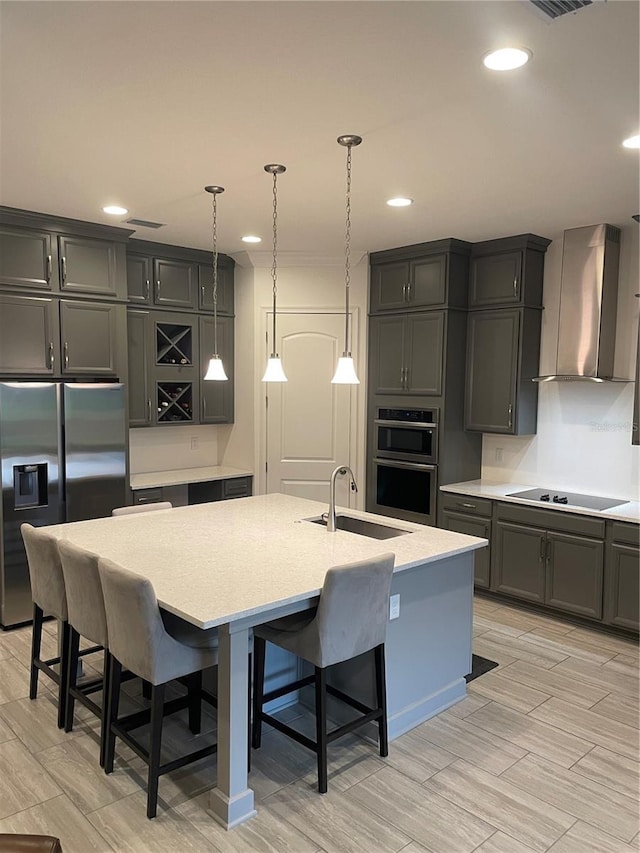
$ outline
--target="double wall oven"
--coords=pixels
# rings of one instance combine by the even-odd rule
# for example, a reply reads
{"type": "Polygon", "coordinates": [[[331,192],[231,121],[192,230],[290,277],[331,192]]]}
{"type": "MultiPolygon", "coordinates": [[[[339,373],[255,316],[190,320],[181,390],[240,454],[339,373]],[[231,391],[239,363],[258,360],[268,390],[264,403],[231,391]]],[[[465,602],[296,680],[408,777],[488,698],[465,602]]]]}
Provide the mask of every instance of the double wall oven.
{"type": "Polygon", "coordinates": [[[371,463],[370,474],[372,485],[369,494],[367,509],[372,512],[431,525],[436,525],[437,468],[438,454],[438,408],[400,408],[378,407],[374,423],[374,453],[371,463]]]}

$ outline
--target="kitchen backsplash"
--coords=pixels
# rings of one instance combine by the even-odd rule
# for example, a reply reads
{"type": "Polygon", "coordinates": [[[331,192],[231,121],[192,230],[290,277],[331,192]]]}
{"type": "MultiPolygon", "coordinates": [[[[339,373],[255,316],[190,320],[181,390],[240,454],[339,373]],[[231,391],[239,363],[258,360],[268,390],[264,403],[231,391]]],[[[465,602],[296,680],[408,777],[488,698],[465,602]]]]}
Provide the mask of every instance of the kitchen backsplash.
{"type": "Polygon", "coordinates": [[[195,425],[190,428],[184,426],[137,429],[130,430],[130,470],[132,474],[218,465],[218,456],[217,427],[209,425],[195,425]]]}

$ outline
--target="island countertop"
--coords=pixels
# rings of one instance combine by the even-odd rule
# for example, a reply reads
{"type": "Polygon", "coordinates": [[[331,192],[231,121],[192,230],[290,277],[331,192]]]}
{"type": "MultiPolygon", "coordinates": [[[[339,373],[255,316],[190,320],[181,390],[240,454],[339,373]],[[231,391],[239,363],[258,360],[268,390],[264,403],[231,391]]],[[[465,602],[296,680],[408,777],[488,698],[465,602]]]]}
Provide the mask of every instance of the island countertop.
{"type": "Polygon", "coordinates": [[[487,540],[340,507],[341,513],[412,531],[407,535],[381,541],[340,530],[329,534],[324,527],[303,521],[327,511],[327,504],[280,494],[271,494],[240,499],[52,526],[47,530],[152,579],[159,604],[202,628],[217,626],[318,596],[328,568],[390,551],[396,555],[395,573],[430,563],[436,564],[440,560],[486,546],[487,540]]]}

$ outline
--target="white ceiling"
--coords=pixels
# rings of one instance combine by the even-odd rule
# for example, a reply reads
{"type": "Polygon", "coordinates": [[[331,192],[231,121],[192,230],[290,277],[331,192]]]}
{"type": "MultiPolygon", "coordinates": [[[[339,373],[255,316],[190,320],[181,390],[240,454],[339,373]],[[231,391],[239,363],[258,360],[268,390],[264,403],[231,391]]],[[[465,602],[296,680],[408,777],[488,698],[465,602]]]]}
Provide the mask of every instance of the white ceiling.
{"type": "Polygon", "coordinates": [[[121,223],[101,213],[102,204],[118,201],[128,207],[130,216],[167,223],[160,231],[138,230],[136,237],[205,248],[210,246],[210,199],[203,186],[214,182],[227,187],[219,202],[219,249],[232,254],[246,248],[239,238],[250,231],[264,237],[261,249],[271,249],[271,178],[261,167],[269,162],[285,163],[288,171],[279,178],[279,249],[285,251],[340,256],[344,238],[345,150],[336,143],[337,135],[356,132],[365,139],[353,152],[353,251],[370,251],[452,236],[473,241],[525,232],[552,234],[567,228],[604,221],[625,226],[639,209],[639,152],[621,148],[622,139],[639,132],[639,5],[637,0],[608,0],[551,22],[525,0],[470,0],[459,2],[241,2],[5,2],[1,3],[0,201],[6,205],[98,222],[121,223]],[[529,65],[509,74],[486,71],[480,61],[486,51],[509,43],[525,45],[534,53],[529,65]],[[390,209],[384,200],[399,193],[416,199],[412,208],[390,209]]]}

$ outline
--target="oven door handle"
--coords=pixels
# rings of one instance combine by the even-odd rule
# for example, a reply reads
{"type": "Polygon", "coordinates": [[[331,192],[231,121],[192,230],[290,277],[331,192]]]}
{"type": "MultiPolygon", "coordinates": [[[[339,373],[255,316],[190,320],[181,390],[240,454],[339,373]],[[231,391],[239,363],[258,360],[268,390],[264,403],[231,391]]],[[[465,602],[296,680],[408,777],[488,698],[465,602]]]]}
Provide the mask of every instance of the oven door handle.
{"type": "Polygon", "coordinates": [[[381,459],[377,457],[373,459],[374,464],[389,467],[394,467],[422,471],[436,471],[437,467],[438,466],[420,463],[413,463],[400,461],[396,461],[392,459],[381,459]]]}
{"type": "Polygon", "coordinates": [[[423,430],[437,430],[438,426],[436,423],[418,422],[402,422],[377,419],[373,421],[375,426],[390,427],[404,429],[408,429],[417,428],[423,430]]]}

